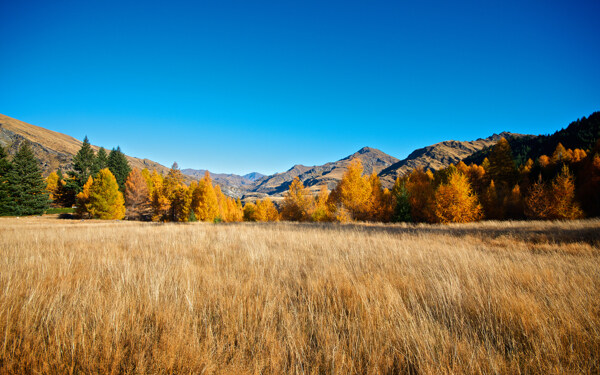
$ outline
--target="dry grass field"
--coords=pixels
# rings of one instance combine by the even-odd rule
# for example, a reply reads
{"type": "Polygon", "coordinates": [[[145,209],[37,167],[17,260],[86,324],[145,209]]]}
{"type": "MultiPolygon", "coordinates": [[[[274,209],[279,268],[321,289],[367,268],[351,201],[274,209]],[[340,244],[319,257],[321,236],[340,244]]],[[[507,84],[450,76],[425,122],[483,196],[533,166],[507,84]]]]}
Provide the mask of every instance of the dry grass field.
{"type": "Polygon", "coordinates": [[[474,373],[600,373],[600,221],[486,223],[450,226],[273,224],[161,224],[126,222],[72,221],[44,218],[0,218],[0,373],[151,373],[311,374],[474,373]]]}

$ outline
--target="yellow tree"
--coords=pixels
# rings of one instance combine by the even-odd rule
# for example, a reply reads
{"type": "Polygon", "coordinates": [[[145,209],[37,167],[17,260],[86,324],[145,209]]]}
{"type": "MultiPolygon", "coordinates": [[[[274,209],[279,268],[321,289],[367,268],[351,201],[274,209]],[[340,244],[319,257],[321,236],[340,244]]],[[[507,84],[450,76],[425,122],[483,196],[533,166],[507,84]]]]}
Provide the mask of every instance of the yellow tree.
{"type": "Polygon", "coordinates": [[[433,190],[433,174],[429,171],[425,172],[422,168],[417,168],[410,173],[406,182],[406,188],[408,195],[411,208],[411,216],[413,221],[420,222],[433,222],[436,220],[433,208],[434,188],[433,190]]]}
{"type": "Polygon", "coordinates": [[[150,217],[151,209],[151,203],[149,194],[147,181],[140,170],[135,167],[129,174],[125,183],[125,202],[127,215],[129,219],[146,220],[150,217]]]}
{"type": "Polygon", "coordinates": [[[540,175],[537,181],[529,187],[529,191],[524,203],[525,203],[524,212],[527,218],[534,219],[546,219],[550,217],[550,195],[545,183],[542,180],[540,175]]]}
{"type": "Polygon", "coordinates": [[[360,159],[354,158],[350,163],[339,184],[339,202],[343,208],[347,209],[351,218],[357,220],[367,220],[369,213],[369,206],[372,189],[367,176],[362,177],[363,167],[360,159]]]}
{"type": "Polygon", "coordinates": [[[153,171],[152,176],[152,191],[151,196],[152,214],[153,212],[152,219],[154,221],[165,220],[167,216],[169,211],[170,203],[168,197],[164,193],[163,184],[164,180],[163,176],[159,174],[155,171],[153,171]]]}
{"type": "Polygon", "coordinates": [[[176,222],[186,222],[189,220],[192,197],[191,190],[182,184],[176,187],[171,193],[170,204],[170,220],[176,222]]]}
{"type": "Polygon", "coordinates": [[[279,221],[279,213],[275,207],[273,203],[269,198],[264,198],[266,199],[256,201],[256,209],[254,215],[254,221],[264,222],[271,221],[279,221]]]}
{"type": "Polygon", "coordinates": [[[311,213],[311,221],[322,222],[332,221],[332,219],[328,202],[329,198],[329,193],[326,185],[321,185],[319,192],[315,201],[314,207],[311,213]]]}
{"type": "Polygon", "coordinates": [[[310,212],[314,202],[314,200],[310,192],[303,184],[299,177],[295,177],[291,183],[287,192],[285,192],[281,215],[283,220],[296,221],[305,221],[310,219],[310,212]]]}
{"type": "Polygon", "coordinates": [[[48,176],[46,179],[46,189],[49,193],[49,197],[52,202],[52,206],[58,206],[61,197],[62,183],[57,173],[53,171],[48,176]]]}
{"type": "Polygon", "coordinates": [[[551,185],[550,218],[565,220],[571,220],[583,217],[583,214],[581,209],[575,198],[575,190],[574,179],[567,166],[568,165],[563,165],[561,171],[554,179],[551,185]]]}
{"type": "Polygon", "coordinates": [[[244,205],[243,210],[243,220],[246,221],[256,221],[255,213],[257,208],[255,204],[251,202],[249,202],[244,205]]]}
{"type": "Polygon", "coordinates": [[[438,220],[443,223],[457,222],[462,223],[479,220],[482,216],[482,209],[470,185],[466,176],[459,172],[454,172],[449,176],[449,180],[447,184],[443,184],[439,186],[435,193],[435,213],[438,220]]]}
{"type": "Polygon", "coordinates": [[[204,176],[195,187],[192,194],[192,208],[194,211],[196,218],[201,221],[213,222],[220,214],[219,209],[219,203],[217,197],[217,195],[208,171],[206,171],[204,176]]]}
{"type": "Polygon", "coordinates": [[[89,176],[87,181],[84,185],[81,192],[77,194],[76,199],[76,214],[80,217],[88,217],[89,213],[88,209],[90,194],[90,189],[94,181],[93,180],[92,176],[89,176]]]}
{"type": "Polygon", "coordinates": [[[114,176],[107,167],[99,171],[89,190],[89,201],[87,205],[87,210],[93,218],[108,220],[122,219],[125,215],[124,199],[122,194],[119,190],[118,184],[114,176]]]}

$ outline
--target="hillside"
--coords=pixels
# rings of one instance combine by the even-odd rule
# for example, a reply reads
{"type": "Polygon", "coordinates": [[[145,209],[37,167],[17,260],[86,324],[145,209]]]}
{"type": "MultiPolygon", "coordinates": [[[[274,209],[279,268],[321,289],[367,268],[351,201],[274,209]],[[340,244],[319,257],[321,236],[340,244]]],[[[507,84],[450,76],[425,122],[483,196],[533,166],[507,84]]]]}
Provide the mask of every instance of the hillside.
{"type": "MultiPolygon", "coordinates": [[[[508,139],[510,145],[517,165],[522,164],[530,158],[534,160],[542,155],[551,155],[559,142],[567,149],[580,149],[587,150],[592,149],[597,139],[600,139],[600,112],[594,112],[588,118],[584,117],[569,124],[568,127],[557,131],[551,135],[546,135],[532,136],[508,139]]],[[[468,164],[472,162],[480,164],[490,151],[490,147],[486,147],[478,152],[466,158],[464,162],[468,164]]]]}
{"type": "Polygon", "coordinates": [[[328,189],[334,188],[337,183],[341,178],[351,160],[357,157],[362,161],[365,173],[370,174],[374,172],[378,173],[382,170],[398,161],[398,159],[374,148],[364,147],[355,153],[335,162],[331,162],[318,166],[312,166],[296,165],[287,171],[259,179],[249,191],[251,196],[259,197],[262,195],[280,195],[288,189],[289,185],[295,177],[299,177],[302,182],[308,187],[315,191],[322,185],[327,185],[328,189]]]}
{"type": "MultiPolygon", "coordinates": [[[[220,186],[225,194],[234,197],[239,197],[247,192],[247,187],[252,185],[261,178],[266,176],[257,172],[252,172],[245,175],[230,174],[214,173],[209,171],[212,181],[220,186]]],[[[208,170],[200,169],[194,169],[189,168],[180,170],[184,175],[189,176],[195,179],[201,179],[208,170]]]]}
{"type": "Polygon", "coordinates": [[[379,175],[383,185],[388,188],[392,186],[397,176],[401,176],[410,171],[416,168],[420,168],[436,170],[447,167],[451,164],[455,164],[472,154],[496,143],[500,138],[523,137],[523,135],[505,132],[499,134],[495,134],[484,139],[479,139],[472,141],[457,141],[451,140],[438,143],[413,151],[408,157],[388,167],[380,172],[379,175]]]}
{"type": "MultiPolygon", "coordinates": [[[[22,142],[26,140],[30,142],[35,155],[40,160],[40,164],[45,174],[60,168],[64,170],[70,170],[73,157],[81,147],[82,141],[76,139],[70,136],[34,125],[0,114],[0,146],[5,147],[10,154],[14,154],[17,150],[22,142]]],[[[131,166],[142,169],[156,170],[160,173],[167,173],[169,168],[151,160],[128,156],[126,156],[131,166]]],[[[95,151],[98,151],[99,146],[92,146],[95,151]]]]}

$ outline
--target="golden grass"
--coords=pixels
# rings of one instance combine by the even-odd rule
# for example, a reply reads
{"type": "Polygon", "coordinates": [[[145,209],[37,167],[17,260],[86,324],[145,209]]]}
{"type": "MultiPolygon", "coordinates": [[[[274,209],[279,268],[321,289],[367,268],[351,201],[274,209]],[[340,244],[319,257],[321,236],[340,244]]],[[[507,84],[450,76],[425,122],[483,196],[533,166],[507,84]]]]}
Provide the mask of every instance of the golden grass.
{"type": "Polygon", "coordinates": [[[596,373],[600,372],[600,220],[562,223],[488,223],[453,226],[272,224],[164,224],[121,222],[84,222],[42,218],[0,219],[0,373],[233,373],[237,374],[330,373],[342,374],[435,373],[596,373]]]}

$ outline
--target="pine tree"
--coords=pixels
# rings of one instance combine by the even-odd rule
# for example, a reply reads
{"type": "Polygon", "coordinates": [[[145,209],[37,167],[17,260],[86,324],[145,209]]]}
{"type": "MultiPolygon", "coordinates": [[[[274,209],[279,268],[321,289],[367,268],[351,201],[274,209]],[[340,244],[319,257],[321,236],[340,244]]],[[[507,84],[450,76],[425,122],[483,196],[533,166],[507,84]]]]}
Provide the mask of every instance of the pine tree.
{"type": "Polygon", "coordinates": [[[282,210],[281,215],[283,220],[296,221],[306,221],[310,219],[310,212],[314,203],[314,200],[310,192],[303,184],[299,177],[295,177],[284,196],[284,200],[282,204],[282,210]]]}
{"type": "Polygon", "coordinates": [[[2,146],[0,146],[0,216],[8,215],[10,214],[9,205],[9,193],[8,174],[12,166],[7,158],[7,154],[2,146]]]}
{"type": "Polygon", "coordinates": [[[101,146],[95,157],[92,169],[92,175],[96,175],[100,170],[108,167],[108,156],[105,149],[101,146]]]}
{"type": "Polygon", "coordinates": [[[119,189],[119,187],[115,178],[108,168],[104,168],[96,176],[89,190],[89,202],[86,207],[92,217],[105,220],[117,220],[122,219],[125,215],[125,208],[123,196],[119,189]]]}
{"type": "Polygon", "coordinates": [[[128,218],[140,220],[147,220],[150,216],[151,211],[150,196],[148,192],[148,187],[147,183],[139,169],[135,168],[130,172],[125,184],[125,200],[126,210],[128,218]]]}
{"type": "Polygon", "coordinates": [[[67,189],[72,190],[74,195],[82,191],[84,185],[93,173],[95,157],[94,152],[86,135],[80,149],[73,159],[73,170],[68,172],[68,174],[71,178],[67,183],[67,189]]]}
{"type": "Polygon", "coordinates": [[[454,172],[449,178],[448,183],[440,185],[435,193],[435,213],[438,220],[443,223],[448,223],[452,222],[463,223],[479,220],[482,216],[482,209],[470,185],[466,176],[459,172],[454,172]]]}
{"type": "Polygon", "coordinates": [[[398,177],[396,181],[392,190],[392,194],[394,198],[395,203],[393,216],[392,221],[397,222],[412,222],[410,201],[408,191],[406,187],[406,181],[398,177]]]}
{"type": "Polygon", "coordinates": [[[121,151],[119,146],[115,149],[113,148],[108,156],[107,165],[108,168],[114,176],[118,184],[120,192],[123,192],[125,187],[125,182],[131,170],[129,164],[125,155],[121,151]]]}
{"type": "Polygon", "coordinates": [[[506,186],[512,186],[516,183],[517,173],[512,154],[511,148],[507,140],[502,137],[494,146],[491,151],[489,157],[489,178],[495,180],[497,188],[503,189],[506,186]]]}
{"type": "Polygon", "coordinates": [[[30,147],[28,142],[24,142],[14,157],[9,171],[7,175],[8,193],[8,210],[11,215],[21,216],[41,214],[49,208],[49,196],[46,190],[46,184],[43,178],[37,161],[30,147]]]}

